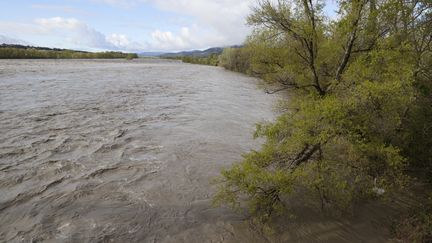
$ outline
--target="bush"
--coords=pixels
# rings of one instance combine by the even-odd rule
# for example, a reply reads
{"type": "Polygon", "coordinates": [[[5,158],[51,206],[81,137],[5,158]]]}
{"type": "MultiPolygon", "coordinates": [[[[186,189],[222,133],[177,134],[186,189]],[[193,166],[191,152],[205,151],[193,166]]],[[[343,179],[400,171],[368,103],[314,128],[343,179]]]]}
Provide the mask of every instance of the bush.
{"type": "Polygon", "coordinates": [[[248,72],[250,68],[250,54],[246,48],[225,48],[219,58],[219,65],[229,70],[245,73],[249,73],[248,72]]]}

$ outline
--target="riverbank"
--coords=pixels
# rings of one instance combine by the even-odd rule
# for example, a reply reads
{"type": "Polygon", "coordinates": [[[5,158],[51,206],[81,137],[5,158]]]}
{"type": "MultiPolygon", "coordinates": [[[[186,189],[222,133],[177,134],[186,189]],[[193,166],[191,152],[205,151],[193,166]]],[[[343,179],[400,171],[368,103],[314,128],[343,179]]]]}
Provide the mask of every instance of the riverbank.
{"type": "Polygon", "coordinates": [[[127,53],[108,51],[110,52],[95,52],[77,51],[73,50],[52,48],[40,47],[27,46],[19,45],[12,45],[2,44],[0,47],[0,59],[120,59],[118,58],[131,59],[138,58],[138,55],[134,53],[127,53]]]}
{"type": "MultiPolygon", "coordinates": [[[[330,217],[331,210],[320,211],[319,198],[305,199],[298,195],[293,195],[291,200],[284,200],[283,205],[291,208],[281,216],[273,216],[267,224],[256,227],[260,230],[270,229],[273,233],[267,235],[272,242],[324,242],[367,241],[365,242],[412,241],[422,242],[432,234],[431,216],[432,208],[431,190],[431,183],[426,171],[422,170],[414,172],[407,172],[411,178],[409,183],[400,192],[385,195],[386,198],[378,198],[365,202],[357,202],[352,209],[336,217],[330,217]],[[295,219],[290,219],[293,215],[295,219]]],[[[232,71],[251,75],[253,73],[247,65],[243,65],[246,58],[240,54],[242,49],[234,49],[227,52],[225,57],[219,57],[224,67],[232,71]]],[[[291,87],[266,84],[264,89],[267,94],[272,94],[284,92],[289,96],[291,87]]]]}

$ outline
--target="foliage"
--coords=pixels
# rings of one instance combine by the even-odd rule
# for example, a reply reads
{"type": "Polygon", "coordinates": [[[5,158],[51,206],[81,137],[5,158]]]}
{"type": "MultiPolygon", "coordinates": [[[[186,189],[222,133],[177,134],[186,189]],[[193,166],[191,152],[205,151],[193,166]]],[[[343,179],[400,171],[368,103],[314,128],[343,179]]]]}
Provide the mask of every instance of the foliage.
{"type": "Polygon", "coordinates": [[[218,60],[218,55],[216,54],[211,54],[211,55],[204,57],[185,56],[179,58],[183,61],[181,62],[196,64],[207,65],[214,66],[218,66],[219,61],[218,60]]]}
{"type": "Polygon", "coordinates": [[[248,39],[245,47],[238,50],[226,49],[220,57],[221,65],[233,70],[244,72],[260,77],[269,83],[281,85],[281,89],[292,89],[285,113],[274,122],[258,125],[256,135],[267,139],[261,150],[244,155],[244,160],[222,171],[219,193],[215,197],[216,202],[238,207],[245,201],[251,212],[261,219],[267,219],[284,208],[284,198],[296,194],[308,195],[324,209],[348,210],[357,200],[375,197],[386,197],[402,188],[408,181],[405,171],[414,164],[430,169],[432,133],[431,80],[431,41],[432,5],[429,1],[369,0],[339,1],[339,19],[330,21],[323,13],[323,1],[279,1],[261,0],[249,18],[249,24],[255,27],[253,35],[248,39]]]}
{"type": "Polygon", "coordinates": [[[225,48],[222,53],[219,57],[219,65],[227,69],[234,71],[245,73],[247,73],[250,67],[250,52],[248,48],[225,48]]]}
{"type": "Polygon", "coordinates": [[[128,60],[131,60],[139,57],[138,56],[136,53],[127,53],[125,58],[128,60]]]}
{"type": "Polygon", "coordinates": [[[82,59],[105,58],[109,59],[114,58],[125,58],[129,59],[138,58],[137,54],[132,53],[110,52],[102,52],[94,53],[77,51],[67,50],[45,50],[33,48],[15,48],[8,47],[4,48],[0,48],[0,59],[82,59]]]}

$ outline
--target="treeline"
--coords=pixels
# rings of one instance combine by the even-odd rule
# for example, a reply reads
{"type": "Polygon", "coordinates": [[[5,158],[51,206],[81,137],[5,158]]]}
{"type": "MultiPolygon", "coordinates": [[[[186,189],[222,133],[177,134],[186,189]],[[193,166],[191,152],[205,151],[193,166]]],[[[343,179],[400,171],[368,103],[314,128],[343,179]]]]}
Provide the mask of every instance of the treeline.
{"type": "Polygon", "coordinates": [[[169,59],[173,59],[180,60],[185,63],[214,66],[221,66],[225,68],[233,71],[247,73],[249,68],[249,56],[245,52],[246,48],[234,47],[224,48],[222,54],[212,54],[205,56],[192,56],[194,55],[187,56],[163,57],[161,58],[169,59]]]}
{"type": "Polygon", "coordinates": [[[138,55],[134,53],[110,52],[85,52],[69,50],[51,49],[46,48],[44,49],[40,49],[29,47],[30,48],[14,47],[8,47],[0,46],[0,59],[103,59],[124,58],[129,59],[138,58],[138,55]]]}
{"type": "Polygon", "coordinates": [[[181,60],[186,63],[199,64],[203,65],[218,66],[219,62],[219,55],[217,54],[211,54],[211,55],[204,57],[185,56],[181,57],[181,60]]]}
{"type": "MultiPolygon", "coordinates": [[[[350,210],[358,203],[370,199],[386,199],[399,195],[404,189],[409,188],[420,178],[427,186],[423,193],[432,191],[432,64],[432,2],[428,0],[405,1],[395,0],[363,0],[339,1],[338,18],[334,20],[324,14],[322,1],[282,1],[260,0],[247,21],[255,29],[243,48],[225,49],[219,58],[219,65],[228,69],[249,74],[260,78],[275,87],[270,93],[290,89],[290,99],[281,106],[283,112],[275,122],[259,124],[255,135],[267,139],[261,150],[244,155],[244,160],[221,172],[219,193],[215,197],[215,202],[240,207],[245,201],[253,215],[265,222],[287,209],[286,198],[310,198],[304,203],[325,210],[343,212],[350,210]]],[[[419,206],[420,210],[416,214],[404,217],[395,228],[397,237],[407,242],[429,242],[432,238],[432,199],[419,206]]]]}
{"type": "Polygon", "coordinates": [[[172,57],[166,56],[161,58],[168,59],[181,60],[182,62],[187,63],[203,65],[216,66],[220,65],[219,64],[219,55],[217,54],[210,54],[210,55],[202,57],[194,56],[176,56],[172,57]]]}

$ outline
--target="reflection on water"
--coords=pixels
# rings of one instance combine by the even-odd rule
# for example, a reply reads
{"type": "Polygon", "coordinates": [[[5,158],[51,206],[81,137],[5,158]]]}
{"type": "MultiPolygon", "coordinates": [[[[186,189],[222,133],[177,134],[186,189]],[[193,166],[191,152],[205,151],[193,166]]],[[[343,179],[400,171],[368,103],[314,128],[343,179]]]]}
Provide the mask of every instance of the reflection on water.
{"type": "Polygon", "coordinates": [[[242,224],[243,217],[227,209],[211,207],[211,197],[215,187],[209,184],[212,177],[217,176],[220,169],[239,159],[242,153],[260,146],[251,136],[256,122],[272,119],[271,107],[275,97],[267,95],[256,87],[255,79],[214,67],[192,65],[160,60],[12,60],[1,60],[0,68],[0,242],[42,241],[51,242],[121,242],[236,241],[249,238],[260,241],[259,236],[242,224]]]}

